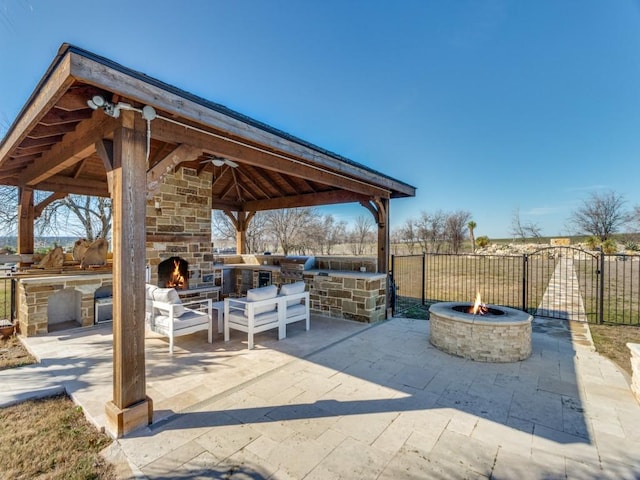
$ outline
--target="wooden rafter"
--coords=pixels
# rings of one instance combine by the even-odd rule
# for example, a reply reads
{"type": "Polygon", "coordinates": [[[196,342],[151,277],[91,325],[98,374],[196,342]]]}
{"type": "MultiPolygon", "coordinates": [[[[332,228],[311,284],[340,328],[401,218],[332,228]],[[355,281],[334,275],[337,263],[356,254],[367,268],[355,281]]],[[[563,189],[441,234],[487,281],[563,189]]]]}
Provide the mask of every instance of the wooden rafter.
{"type": "Polygon", "coordinates": [[[183,162],[191,160],[198,157],[202,151],[196,147],[186,144],[181,144],[170,153],[163,158],[147,171],[147,199],[151,198],[156,193],[160,186],[163,177],[168,173],[174,170],[176,166],[183,162]]]}
{"type": "Polygon", "coordinates": [[[117,125],[117,121],[100,111],[95,111],[92,120],[79,125],[75,131],[66,135],[62,141],[47,152],[36,162],[22,173],[19,180],[22,185],[34,185],[39,183],[84,159],[95,151],[95,142],[102,139],[107,133],[113,131],[117,125]]]}
{"type": "Polygon", "coordinates": [[[341,190],[329,191],[309,194],[295,195],[265,200],[248,201],[244,203],[244,208],[253,211],[260,211],[287,208],[304,207],[364,201],[367,197],[357,193],[341,190]]]}
{"type": "Polygon", "coordinates": [[[301,178],[312,178],[317,182],[371,196],[389,196],[389,191],[343,175],[303,164],[297,161],[289,160],[263,150],[237,143],[224,138],[219,138],[197,131],[178,126],[157,118],[152,125],[152,136],[158,140],[176,143],[188,143],[198,147],[205,151],[217,152],[226,157],[236,160],[241,159],[242,163],[262,167],[268,166],[270,170],[301,178]]]}

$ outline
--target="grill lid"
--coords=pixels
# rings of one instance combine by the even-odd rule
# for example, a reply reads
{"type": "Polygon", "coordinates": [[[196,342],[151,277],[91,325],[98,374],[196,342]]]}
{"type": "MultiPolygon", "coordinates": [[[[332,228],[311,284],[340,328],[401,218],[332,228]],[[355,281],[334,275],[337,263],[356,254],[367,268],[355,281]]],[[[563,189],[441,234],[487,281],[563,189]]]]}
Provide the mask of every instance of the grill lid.
{"type": "Polygon", "coordinates": [[[313,268],[315,265],[315,257],[311,256],[286,256],[280,261],[280,265],[282,270],[307,270],[313,268]]]}

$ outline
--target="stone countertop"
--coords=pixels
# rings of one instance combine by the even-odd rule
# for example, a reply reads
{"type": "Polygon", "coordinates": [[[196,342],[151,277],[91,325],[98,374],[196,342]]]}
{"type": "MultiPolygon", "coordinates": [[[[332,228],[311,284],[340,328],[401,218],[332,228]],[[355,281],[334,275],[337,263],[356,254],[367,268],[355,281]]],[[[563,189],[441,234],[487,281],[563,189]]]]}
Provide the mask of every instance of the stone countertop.
{"type": "MultiPolygon", "coordinates": [[[[348,271],[321,269],[310,269],[304,271],[304,275],[329,276],[347,278],[355,278],[371,280],[383,279],[386,278],[386,274],[382,273],[370,272],[348,271]]],[[[213,266],[214,269],[260,270],[264,271],[281,272],[281,266],[270,265],[250,264],[239,263],[237,264],[218,264],[213,266]]]]}
{"type": "Polygon", "coordinates": [[[279,272],[282,268],[279,266],[270,265],[252,264],[248,264],[241,263],[237,264],[214,264],[212,269],[240,269],[253,270],[274,271],[279,272]]]}
{"type": "Polygon", "coordinates": [[[14,277],[21,283],[27,284],[54,283],[85,280],[102,279],[112,279],[112,273],[103,273],[67,274],[52,274],[48,272],[43,272],[42,276],[36,274],[32,274],[22,277],[18,276],[14,277]]]}
{"type": "Polygon", "coordinates": [[[312,269],[304,271],[305,275],[328,276],[334,277],[349,278],[372,280],[382,279],[386,278],[386,274],[382,273],[370,272],[348,271],[343,271],[324,269],[312,269]]]}

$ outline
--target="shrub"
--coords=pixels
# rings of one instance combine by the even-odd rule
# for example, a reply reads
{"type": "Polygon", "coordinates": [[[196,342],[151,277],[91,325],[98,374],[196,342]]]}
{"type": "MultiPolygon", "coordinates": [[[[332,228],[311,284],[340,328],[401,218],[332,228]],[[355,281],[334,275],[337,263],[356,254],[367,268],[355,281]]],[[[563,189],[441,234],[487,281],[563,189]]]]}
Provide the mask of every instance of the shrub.
{"type": "Polygon", "coordinates": [[[488,236],[481,236],[477,238],[475,242],[477,247],[482,248],[483,248],[489,245],[490,244],[490,240],[488,236]]]}
{"type": "Polygon", "coordinates": [[[608,239],[602,243],[602,247],[605,254],[613,254],[617,252],[617,243],[614,239],[608,239]]]}
{"type": "Polygon", "coordinates": [[[593,236],[587,238],[586,241],[587,246],[590,250],[594,250],[600,245],[600,241],[597,237],[593,236]]]}
{"type": "Polygon", "coordinates": [[[639,246],[636,242],[630,241],[629,241],[625,243],[625,249],[629,251],[635,251],[633,252],[640,251],[640,247],[639,246]]]}

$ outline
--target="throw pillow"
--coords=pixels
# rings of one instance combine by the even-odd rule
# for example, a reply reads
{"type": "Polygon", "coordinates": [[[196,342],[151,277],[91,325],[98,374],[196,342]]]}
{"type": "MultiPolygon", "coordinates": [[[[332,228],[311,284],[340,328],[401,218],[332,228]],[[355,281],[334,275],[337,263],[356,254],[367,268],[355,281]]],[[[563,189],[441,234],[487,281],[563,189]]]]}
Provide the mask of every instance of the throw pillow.
{"type": "Polygon", "coordinates": [[[182,305],[180,298],[177,292],[174,288],[158,288],[153,291],[153,297],[155,301],[176,305],[174,308],[174,316],[179,317],[185,313],[185,309],[182,305]]]}
{"type": "MultiPolygon", "coordinates": [[[[288,284],[284,284],[281,286],[279,296],[285,296],[295,294],[304,293],[306,286],[305,282],[297,282],[288,284]]],[[[292,300],[287,302],[287,306],[291,306],[299,304],[302,302],[302,299],[298,299],[296,300],[292,300]]]]}
{"type": "MultiPolygon", "coordinates": [[[[276,297],[277,293],[277,288],[274,284],[270,286],[247,290],[247,301],[257,301],[270,299],[276,297]]],[[[254,310],[254,315],[257,315],[261,313],[270,312],[276,310],[276,304],[274,303],[264,306],[256,307],[254,310]]],[[[248,307],[245,307],[245,315],[248,315],[248,307]]]]}

